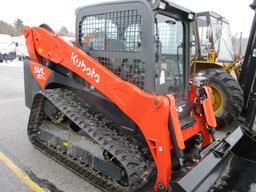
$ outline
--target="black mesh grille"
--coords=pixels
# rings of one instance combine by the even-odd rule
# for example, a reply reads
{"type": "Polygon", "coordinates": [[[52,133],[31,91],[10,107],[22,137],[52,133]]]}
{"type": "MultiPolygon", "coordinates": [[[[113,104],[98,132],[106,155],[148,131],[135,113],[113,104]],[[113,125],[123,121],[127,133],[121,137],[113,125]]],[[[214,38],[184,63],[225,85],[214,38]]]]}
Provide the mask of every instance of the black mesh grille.
{"type": "Polygon", "coordinates": [[[128,59],[122,58],[110,59],[106,57],[97,57],[98,61],[117,75],[124,80],[128,81],[136,85],[140,88],[142,89],[144,88],[145,70],[145,63],[142,63],[141,60],[137,59],[128,59]]]}
{"type": "Polygon", "coordinates": [[[126,11],[111,12],[92,15],[86,15],[81,21],[79,25],[79,43],[82,48],[87,52],[88,52],[102,64],[114,73],[124,80],[128,81],[136,85],[142,89],[144,88],[145,70],[145,63],[142,58],[142,49],[143,25],[143,21],[142,17],[137,10],[124,10],[126,11]]]}
{"type": "Polygon", "coordinates": [[[142,24],[142,16],[138,14],[138,10],[126,10],[128,11],[112,12],[85,16],[80,24],[80,45],[84,47],[85,49],[98,51],[99,50],[109,51],[132,52],[137,52],[141,50],[142,24]]]}

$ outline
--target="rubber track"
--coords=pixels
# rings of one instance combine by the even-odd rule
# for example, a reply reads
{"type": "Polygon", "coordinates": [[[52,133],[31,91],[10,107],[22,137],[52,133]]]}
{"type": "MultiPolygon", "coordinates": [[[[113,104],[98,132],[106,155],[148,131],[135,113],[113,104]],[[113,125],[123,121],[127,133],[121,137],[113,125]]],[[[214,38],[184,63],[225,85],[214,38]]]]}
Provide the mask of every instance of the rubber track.
{"type": "Polygon", "coordinates": [[[51,89],[49,90],[43,90],[36,95],[31,110],[28,128],[28,134],[31,142],[41,150],[73,171],[77,174],[95,185],[102,190],[108,192],[114,192],[137,191],[145,185],[148,181],[148,179],[151,174],[149,170],[153,170],[149,168],[150,162],[147,162],[138,149],[138,145],[124,134],[120,134],[115,130],[107,127],[104,120],[98,119],[97,115],[93,115],[87,111],[88,109],[81,105],[77,96],[71,91],[63,89],[51,89]],[[116,182],[100,173],[96,170],[94,170],[88,166],[82,164],[77,160],[73,158],[73,159],[58,151],[57,149],[37,140],[38,127],[43,121],[45,117],[42,111],[44,99],[48,100],[53,104],[66,116],[71,120],[96,142],[113,155],[121,163],[127,174],[129,179],[129,188],[118,185],[116,182]]]}

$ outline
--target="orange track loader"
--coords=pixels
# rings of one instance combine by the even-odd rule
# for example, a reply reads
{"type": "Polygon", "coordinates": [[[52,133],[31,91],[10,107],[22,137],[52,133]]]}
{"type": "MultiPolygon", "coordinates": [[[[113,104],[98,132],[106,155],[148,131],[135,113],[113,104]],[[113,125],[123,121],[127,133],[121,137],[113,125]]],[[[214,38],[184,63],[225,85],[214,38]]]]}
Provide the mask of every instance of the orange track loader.
{"type": "Polygon", "coordinates": [[[239,153],[239,146],[246,142],[253,146],[254,142],[248,139],[252,134],[243,128],[241,124],[232,124],[238,128],[226,138],[221,141],[215,141],[215,132],[216,122],[211,103],[211,90],[207,85],[207,79],[201,75],[189,77],[190,43],[190,25],[194,18],[193,12],[167,1],[156,1],[133,0],[107,3],[78,8],[76,15],[76,42],[72,43],[64,40],[54,33],[45,23],[39,27],[25,28],[25,35],[30,59],[24,62],[26,104],[31,110],[28,126],[28,135],[31,142],[39,149],[47,154],[104,191],[207,191],[210,185],[214,184],[219,175],[208,177],[209,173],[220,168],[230,155],[230,150],[239,153]]]}

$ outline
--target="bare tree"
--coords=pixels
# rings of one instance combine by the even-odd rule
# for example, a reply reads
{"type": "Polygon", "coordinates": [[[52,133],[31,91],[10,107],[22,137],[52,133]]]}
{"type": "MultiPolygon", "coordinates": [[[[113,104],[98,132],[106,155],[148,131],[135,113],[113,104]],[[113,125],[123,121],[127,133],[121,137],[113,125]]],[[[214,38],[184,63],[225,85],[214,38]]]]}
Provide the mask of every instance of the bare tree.
{"type": "Polygon", "coordinates": [[[10,24],[6,22],[0,20],[0,34],[7,34],[12,36],[16,35],[16,31],[14,27],[10,24]]]}

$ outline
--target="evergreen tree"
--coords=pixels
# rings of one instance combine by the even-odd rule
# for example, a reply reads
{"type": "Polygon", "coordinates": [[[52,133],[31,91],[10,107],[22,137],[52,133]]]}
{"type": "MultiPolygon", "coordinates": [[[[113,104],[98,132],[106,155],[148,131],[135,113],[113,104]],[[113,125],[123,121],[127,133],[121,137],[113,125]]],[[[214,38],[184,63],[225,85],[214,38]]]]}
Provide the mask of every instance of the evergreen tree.
{"type": "Polygon", "coordinates": [[[14,22],[14,26],[16,30],[16,35],[22,35],[23,34],[24,26],[23,21],[21,19],[17,18],[14,22]]]}

